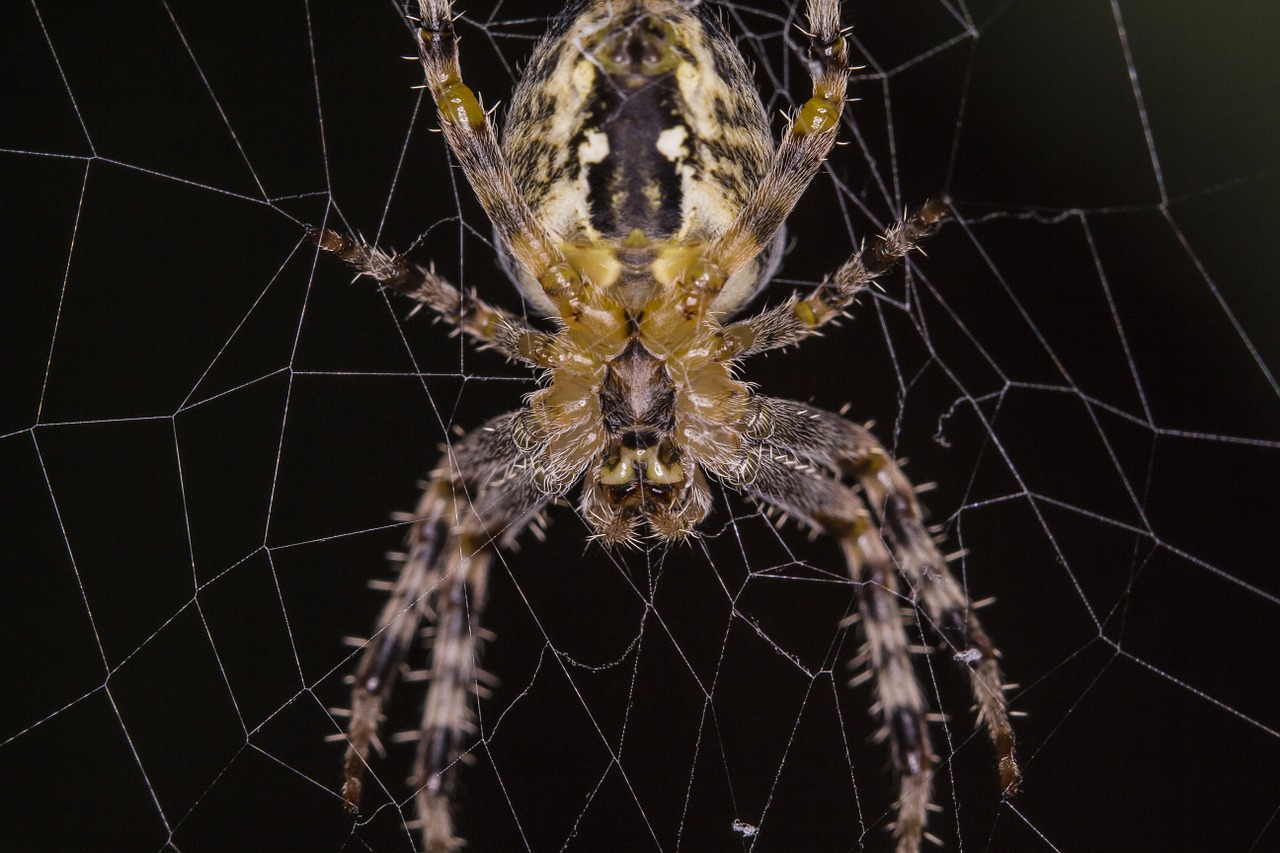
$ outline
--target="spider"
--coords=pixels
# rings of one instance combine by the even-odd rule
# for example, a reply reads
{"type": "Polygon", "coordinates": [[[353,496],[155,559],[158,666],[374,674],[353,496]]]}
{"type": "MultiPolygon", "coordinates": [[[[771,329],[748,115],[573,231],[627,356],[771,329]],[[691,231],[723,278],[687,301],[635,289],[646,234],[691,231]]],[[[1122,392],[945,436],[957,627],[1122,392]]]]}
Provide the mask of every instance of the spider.
{"type": "Polygon", "coordinates": [[[579,484],[579,511],[604,546],[636,543],[643,536],[676,543],[693,535],[710,508],[712,479],[837,540],[858,593],[866,677],[874,680],[880,735],[889,741],[898,787],[894,832],[899,853],[918,850],[925,835],[935,760],[926,726],[928,704],[909,657],[909,635],[900,610],[901,584],[970,680],[979,722],[987,724],[1005,794],[1013,794],[1020,779],[997,653],[927,529],[913,487],[869,430],[807,405],[761,395],[734,377],[737,363],[748,356],[798,343],[846,313],[858,292],[905,257],[943,216],[943,205],[930,202],[853,256],[815,290],[736,322],[728,321],[765,286],[780,262],[784,221],[832,148],[840,124],[849,70],[839,0],[808,0],[807,64],[814,89],[775,146],[747,65],[712,11],[694,0],[578,0],[539,42],[513,95],[501,144],[486,110],[462,81],[449,0],[419,0],[418,53],[446,141],[492,223],[501,262],[533,313],[547,317],[554,332],[462,292],[435,273],[362,241],[327,229],[312,231],[312,240],[380,284],[421,303],[482,346],[541,371],[542,384],[521,409],[495,418],[453,443],[429,479],[411,521],[402,567],[353,677],[343,795],[354,810],[386,701],[418,636],[429,636],[430,675],[411,781],[425,850],[440,853],[462,846],[453,824],[454,794],[466,739],[472,734],[488,570],[494,557],[579,484]]]}

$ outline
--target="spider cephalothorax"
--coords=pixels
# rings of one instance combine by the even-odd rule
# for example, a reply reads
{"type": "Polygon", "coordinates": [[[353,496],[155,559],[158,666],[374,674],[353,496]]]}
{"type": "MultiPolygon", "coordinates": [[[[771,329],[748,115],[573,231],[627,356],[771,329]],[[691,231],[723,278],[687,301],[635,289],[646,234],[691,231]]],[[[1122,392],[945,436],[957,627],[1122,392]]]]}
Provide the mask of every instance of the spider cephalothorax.
{"type": "Polygon", "coordinates": [[[884,234],[866,259],[859,251],[817,289],[737,322],[726,322],[766,284],[778,262],[786,217],[830,150],[839,127],[849,71],[837,0],[808,0],[808,63],[814,90],[775,146],[745,63],[707,6],[680,0],[579,0],[536,48],[513,98],[502,145],[474,94],[462,82],[448,0],[421,0],[420,56],[446,139],[492,221],[501,261],[533,311],[550,319],[550,331],[459,291],[433,272],[329,229],[312,232],[318,244],[373,278],[432,309],[484,345],[543,372],[543,386],[516,412],[500,416],[457,441],[433,475],[412,518],[405,563],[355,675],[344,793],[354,807],[386,699],[424,619],[432,619],[430,688],[423,716],[414,781],[425,846],[432,851],[456,850],[451,803],[459,757],[472,724],[480,628],[490,562],[555,501],[580,486],[580,513],[605,544],[628,543],[646,535],[677,541],[691,535],[710,507],[709,479],[741,492],[839,541],[859,591],[867,674],[876,680],[876,709],[900,779],[895,831],[900,851],[916,851],[924,835],[934,761],[926,724],[928,704],[913,670],[897,592],[903,583],[924,620],[970,676],[973,696],[998,753],[1002,787],[1011,794],[1019,780],[997,655],[922,520],[914,489],[869,431],[822,410],[759,394],[733,374],[744,357],[801,341],[846,311],[861,288],[906,255],[944,214],[932,202],[884,234]]]}

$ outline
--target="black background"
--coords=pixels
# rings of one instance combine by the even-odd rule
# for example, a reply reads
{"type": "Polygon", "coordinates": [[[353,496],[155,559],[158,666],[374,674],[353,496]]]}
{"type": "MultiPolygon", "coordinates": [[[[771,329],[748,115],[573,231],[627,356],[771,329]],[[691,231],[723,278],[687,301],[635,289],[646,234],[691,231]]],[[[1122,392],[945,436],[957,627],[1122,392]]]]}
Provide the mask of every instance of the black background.
{"type": "MultiPolygon", "coordinates": [[[[0,847],[16,850],[412,850],[406,746],[392,746],[357,822],[342,811],[336,718],[353,653],[340,638],[368,631],[382,599],[364,587],[403,533],[388,514],[409,508],[448,431],[513,407],[534,387],[521,372],[359,285],[300,242],[304,225],[332,216],[514,309],[519,302],[493,263],[487,225],[418,99],[412,39],[393,3],[37,3],[4,12],[5,120],[0,136],[5,284],[0,289],[0,452],[6,526],[0,585],[4,686],[0,699],[0,847]]],[[[755,360],[747,375],[764,389],[871,420],[917,481],[939,483],[926,497],[974,597],[998,597],[983,614],[1014,682],[1025,790],[1002,804],[985,735],[973,736],[963,683],[940,656],[925,673],[953,722],[934,731],[941,765],[934,832],[964,850],[1280,850],[1280,697],[1275,686],[1280,405],[1270,372],[1280,360],[1275,214],[1280,15],[1273,4],[1118,3],[1123,31],[1107,2],[968,3],[971,31],[949,4],[846,2],[859,50],[851,130],[789,223],[794,243],[771,299],[816,281],[905,206],[945,193],[960,213],[850,324],[794,352],[755,360]],[[1127,39],[1145,113],[1131,85],[1121,34],[1127,39]]],[[[482,708],[484,740],[465,776],[460,825],[474,850],[883,850],[892,795],[882,748],[870,742],[869,689],[842,686],[857,639],[836,627],[854,600],[836,550],[788,527],[778,534],[743,501],[720,498],[699,542],[667,552],[604,554],[570,510],[493,572],[486,665],[500,681],[482,708]],[[754,839],[733,830],[735,819],[761,828],[754,839]]],[[[548,11],[540,4],[464,4],[464,75],[491,103],[504,98],[548,11]]],[[[743,42],[772,112],[805,95],[803,71],[780,48],[786,3],[729,9],[729,28],[773,35],[743,42]]],[[[403,685],[390,711],[392,731],[413,727],[419,689],[403,685]]]]}

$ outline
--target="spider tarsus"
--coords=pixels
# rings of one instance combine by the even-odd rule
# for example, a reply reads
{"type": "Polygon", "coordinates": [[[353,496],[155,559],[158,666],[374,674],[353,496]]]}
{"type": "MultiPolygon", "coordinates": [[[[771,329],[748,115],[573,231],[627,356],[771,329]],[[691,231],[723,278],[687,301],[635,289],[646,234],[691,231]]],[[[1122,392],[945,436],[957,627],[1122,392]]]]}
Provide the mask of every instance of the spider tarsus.
{"type": "MultiPolygon", "coordinates": [[[[1018,791],[1022,777],[1014,755],[1010,754],[999,759],[999,770],[1003,795],[1006,798],[1014,796],[1018,791]]],[[[1012,749],[1011,737],[1010,739],[1010,749],[1012,749]]]]}

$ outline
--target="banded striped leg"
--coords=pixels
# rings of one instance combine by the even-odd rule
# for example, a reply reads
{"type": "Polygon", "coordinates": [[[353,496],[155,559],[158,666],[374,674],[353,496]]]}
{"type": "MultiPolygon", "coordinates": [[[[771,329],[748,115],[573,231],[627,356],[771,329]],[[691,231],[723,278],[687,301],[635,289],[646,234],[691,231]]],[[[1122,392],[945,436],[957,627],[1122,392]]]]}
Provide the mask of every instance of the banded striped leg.
{"type": "Polygon", "coordinates": [[[1010,795],[1016,792],[1020,779],[1015,752],[1014,737],[1004,696],[1005,689],[996,650],[981,625],[967,594],[952,574],[923,521],[923,511],[909,481],[887,451],[868,430],[837,415],[787,400],[757,397],[757,433],[770,454],[793,455],[843,477],[856,477],[892,548],[900,572],[923,607],[934,630],[951,650],[954,661],[968,675],[980,723],[985,723],[996,754],[1002,790],[1010,795]]]}
{"type": "Polygon", "coordinates": [[[828,279],[804,298],[794,296],[787,301],[748,318],[727,325],[720,333],[723,343],[718,358],[727,361],[795,344],[816,333],[828,323],[844,315],[860,292],[880,276],[900,262],[926,238],[945,214],[945,208],[939,201],[929,201],[914,213],[892,226],[874,240],[871,249],[861,248],[828,279]]]}
{"type": "Polygon", "coordinates": [[[590,310],[581,299],[583,280],[561,251],[556,242],[518,192],[491,122],[475,95],[462,81],[450,0],[419,0],[421,16],[419,23],[419,52],[428,87],[437,105],[441,130],[501,241],[509,248],[512,256],[564,315],[579,314],[590,310]]]}
{"type": "Polygon", "coordinates": [[[487,593],[488,570],[493,554],[491,549],[477,547],[466,535],[458,537],[458,548],[451,554],[434,596],[435,624],[431,645],[430,686],[421,719],[417,751],[409,783],[416,788],[415,801],[425,852],[436,853],[459,850],[463,843],[454,833],[452,808],[463,739],[475,734],[475,713],[471,697],[480,692],[477,682],[477,664],[480,654],[480,621],[487,593]]]}
{"type": "Polygon", "coordinates": [[[876,699],[872,710],[881,723],[879,737],[888,739],[900,786],[894,826],[898,853],[917,853],[924,834],[931,794],[934,759],[927,730],[927,702],[910,660],[910,643],[901,612],[903,599],[899,596],[892,558],[862,501],[851,489],[787,456],[779,448],[767,454],[749,487],[750,493],[837,539],[846,557],[852,579],[857,585],[868,675],[873,680],[876,699]]]}
{"type": "Polygon", "coordinates": [[[1020,777],[1000,666],[1000,655],[983,629],[972,605],[924,524],[924,513],[911,484],[893,458],[868,430],[837,415],[787,400],[759,396],[756,400],[759,441],[773,453],[783,451],[841,476],[854,476],[860,484],[870,506],[881,521],[881,531],[891,542],[899,570],[960,668],[968,674],[980,724],[985,724],[997,757],[1001,788],[1007,795],[1016,793],[1020,777]]]}
{"type": "Polygon", "coordinates": [[[893,763],[899,774],[899,796],[894,831],[900,853],[914,853],[919,850],[931,798],[932,776],[935,760],[926,726],[928,705],[910,660],[908,635],[902,615],[903,600],[899,595],[891,558],[868,514],[863,509],[840,541],[853,581],[860,584],[859,607],[865,640],[868,671],[875,680],[876,698],[871,710],[879,715],[883,725],[879,736],[890,740],[893,763]]]}
{"type": "Polygon", "coordinates": [[[425,849],[431,853],[451,853],[463,845],[453,831],[452,802],[464,739],[474,732],[474,708],[470,697],[477,693],[477,664],[481,650],[480,621],[486,598],[488,569],[496,549],[510,547],[516,536],[536,518],[548,499],[521,465],[513,437],[521,412],[495,419],[461,439],[427,483],[408,537],[409,550],[390,598],[379,617],[377,629],[365,649],[354,678],[345,766],[344,796],[352,810],[359,805],[370,747],[376,745],[382,710],[424,620],[435,623],[427,643],[430,651],[430,685],[423,713],[412,782],[417,787],[416,804],[425,849]]]}
{"type": "Polygon", "coordinates": [[[846,450],[853,474],[857,477],[898,558],[899,569],[926,610],[934,628],[950,648],[955,663],[968,673],[979,725],[985,723],[997,756],[1001,787],[1007,796],[1016,793],[1021,778],[1016,759],[1014,738],[1004,695],[1005,688],[996,650],[981,625],[967,594],[952,574],[923,521],[922,511],[913,487],[886,450],[864,429],[852,424],[846,424],[852,440],[846,450]]]}
{"type": "Polygon", "coordinates": [[[726,231],[711,243],[706,252],[706,258],[717,266],[726,280],[757,256],[761,250],[769,245],[824,161],[835,141],[845,100],[849,73],[847,47],[839,24],[840,0],[808,0],[807,9],[810,43],[806,59],[813,83],[812,96],[798,111],[775,153],[758,190],[746,204],[726,231]]]}

